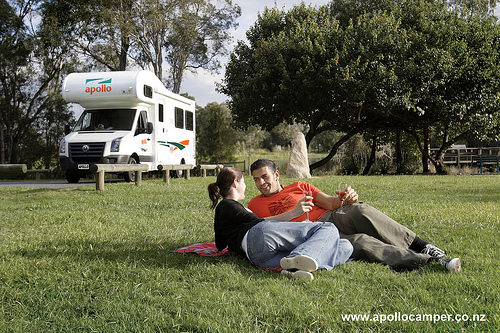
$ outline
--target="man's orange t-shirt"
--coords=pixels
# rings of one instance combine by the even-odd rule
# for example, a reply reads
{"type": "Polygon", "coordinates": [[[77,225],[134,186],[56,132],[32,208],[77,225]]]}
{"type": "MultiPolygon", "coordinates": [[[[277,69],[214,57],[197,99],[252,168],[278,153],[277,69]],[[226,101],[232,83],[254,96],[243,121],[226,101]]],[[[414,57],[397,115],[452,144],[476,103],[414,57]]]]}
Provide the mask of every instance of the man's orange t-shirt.
{"type": "MultiPolygon", "coordinates": [[[[303,198],[303,191],[309,190],[312,191],[313,202],[315,202],[316,197],[320,190],[307,182],[294,182],[293,184],[286,186],[281,185],[282,190],[276,194],[269,197],[266,197],[262,194],[251,199],[247,207],[260,218],[278,215],[294,208],[297,204],[299,200],[303,198]]],[[[309,219],[312,221],[316,221],[328,211],[315,205],[309,213],[309,219]]],[[[291,220],[297,222],[301,222],[306,220],[306,214],[304,214],[291,220]]]]}

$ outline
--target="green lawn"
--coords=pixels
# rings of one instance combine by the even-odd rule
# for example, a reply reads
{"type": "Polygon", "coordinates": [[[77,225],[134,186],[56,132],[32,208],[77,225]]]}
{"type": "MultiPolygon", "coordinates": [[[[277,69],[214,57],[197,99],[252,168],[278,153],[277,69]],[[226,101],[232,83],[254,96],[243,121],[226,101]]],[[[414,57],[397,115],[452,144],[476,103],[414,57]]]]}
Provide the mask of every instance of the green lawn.
{"type": "MultiPolygon", "coordinates": [[[[170,253],[175,249],[192,243],[213,241],[213,212],[208,209],[207,185],[215,178],[173,179],[168,186],[159,179],[144,180],[142,187],[124,183],[106,184],[104,192],[95,191],[95,186],[56,190],[33,188],[0,188],[0,332],[302,332],[381,331],[494,332],[500,330],[499,246],[500,232],[500,177],[495,175],[478,176],[381,176],[323,177],[310,179],[312,183],[331,195],[340,179],[345,180],[358,191],[361,201],[371,204],[453,255],[462,258],[463,272],[451,275],[433,264],[414,271],[396,272],[381,265],[353,261],[329,271],[314,272],[315,280],[308,282],[286,278],[273,271],[254,268],[245,260],[235,257],[206,258],[192,254],[170,253]],[[344,315],[370,314],[373,321],[342,320],[344,315]]],[[[251,179],[247,177],[247,201],[257,193],[251,179]]],[[[281,179],[284,184],[292,183],[292,179],[281,179]]]]}

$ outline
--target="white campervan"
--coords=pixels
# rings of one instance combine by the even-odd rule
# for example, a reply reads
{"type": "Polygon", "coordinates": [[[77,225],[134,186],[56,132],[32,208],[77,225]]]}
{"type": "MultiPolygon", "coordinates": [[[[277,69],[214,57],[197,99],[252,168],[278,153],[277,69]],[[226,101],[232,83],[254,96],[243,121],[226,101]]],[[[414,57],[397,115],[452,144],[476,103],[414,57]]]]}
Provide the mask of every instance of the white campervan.
{"type": "MultiPolygon", "coordinates": [[[[182,96],[168,91],[157,77],[149,71],[123,71],[118,72],[74,73],[68,75],[64,81],[62,95],[66,102],[79,104],[85,109],[71,132],[68,127],[65,138],[61,141],[59,159],[61,167],[69,183],[78,182],[81,177],[90,173],[90,164],[114,164],[135,163],[148,164],[148,171],[156,170],[159,164],[195,164],[195,102],[182,96]]],[[[130,181],[134,173],[124,173],[125,180],[130,181]]]]}

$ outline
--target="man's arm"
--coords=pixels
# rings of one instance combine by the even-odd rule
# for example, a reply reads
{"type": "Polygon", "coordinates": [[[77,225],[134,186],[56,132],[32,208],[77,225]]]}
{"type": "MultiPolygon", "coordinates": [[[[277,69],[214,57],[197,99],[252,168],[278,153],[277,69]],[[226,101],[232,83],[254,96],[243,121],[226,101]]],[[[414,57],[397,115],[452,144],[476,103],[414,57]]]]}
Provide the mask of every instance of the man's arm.
{"type": "Polygon", "coordinates": [[[310,201],[306,201],[304,200],[308,199],[312,200],[312,197],[305,197],[301,199],[300,199],[296,206],[292,209],[286,212],[282,213],[278,215],[266,217],[264,219],[268,220],[281,221],[289,221],[296,217],[300,216],[307,212],[311,211],[311,210],[314,205],[314,203],[310,201]]]}
{"type": "MultiPolygon", "coordinates": [[[[324,209],[331,210],[335,210],[340,208],[341,204],[340,200],[338,196],[334,197],[327,194],[323,192],[319,192],[316,197],[315,201],[316,205],[324,209]]],[[[344,205],[352,204],[358,201],[358,194],[349,186],[344,197],[344,205]]]]}

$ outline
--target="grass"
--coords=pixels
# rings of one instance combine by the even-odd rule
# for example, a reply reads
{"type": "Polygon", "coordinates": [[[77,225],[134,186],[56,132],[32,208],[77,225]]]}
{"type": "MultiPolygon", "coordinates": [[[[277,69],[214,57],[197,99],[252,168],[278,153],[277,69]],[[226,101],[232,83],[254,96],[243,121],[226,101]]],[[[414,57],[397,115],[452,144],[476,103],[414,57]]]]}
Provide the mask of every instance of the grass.
{"type": "MultiPolygon", "coordinates": [[[[308,283],[279,276],[278,272],[253,268],[246,260],[235,257],[206,258],[192,254],[175,254],[172,250],[192,243],[213,241],[213,212],[209,210],[206,186],[215,178],[172,179],[168,186],[159,179],[144,180],[142,188],[124,183],[106,184],[104,192],[96,192],[94,186],[58,190],[34,188],[0,188],[0,332],[346,332],[413,331],[457,332],[494,332],[500,330],[499,252],[500,226],[500,177],[493,175],[481,176],[432,176],[342,177],[359,192],[360,200],[371,204],[453,255],[462,258],[463,272],[452,275],[431,264],[413,271],[395,272],[385,266],[353,261],[329,271],[316,271],[314,281],[308,283]],[[343,321],[342,315],[371,314],[376,321],[343,321]],[[398,312],[402,316],[432,315],[431,320],[412,321],[394,320],[398,312]],[[469,321],[433,321],[440,315],[448,315],[469,321]],[[480,320],[472,321],[474,315],[481,315],[480,320]]],[[[333,193],[340,176],[311,178],[310,182],[328,193],[333,193]]],[[[257,191],[247,176],[247,202],[257,191]]],[[[292,183],[292,179],[281,179],[284,184],[292,183]]]]}

